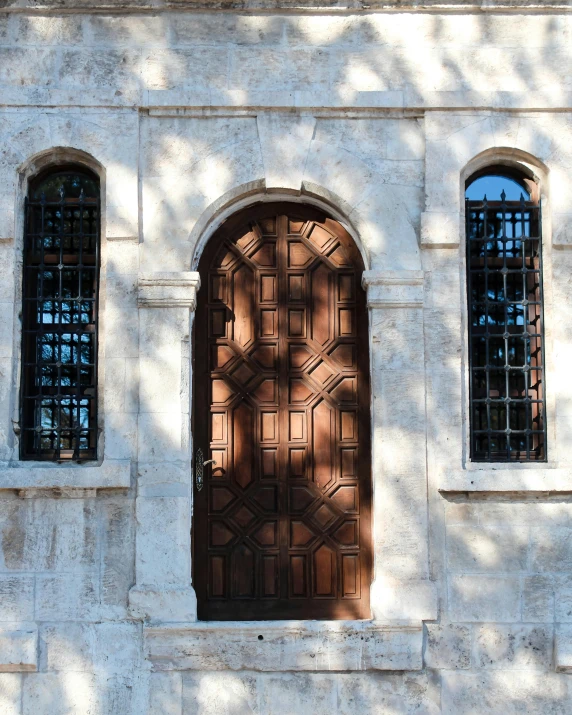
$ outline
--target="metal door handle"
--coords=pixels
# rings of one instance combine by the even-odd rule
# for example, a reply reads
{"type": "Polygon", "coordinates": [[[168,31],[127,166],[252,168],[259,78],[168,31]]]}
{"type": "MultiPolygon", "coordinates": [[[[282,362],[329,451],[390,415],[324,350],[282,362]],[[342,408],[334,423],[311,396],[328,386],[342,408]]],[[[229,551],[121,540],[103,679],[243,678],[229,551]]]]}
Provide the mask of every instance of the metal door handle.
{"type": "Polygon", "coordinates": [[[204,479],[204,466],[210,464],[216,465],[217,464],[216,460],[212,459],[204,461],[202,449],[199,447],[196,453],[195,462],[195,479],[197,491],[201,491],[203,487],[204,479]]]}

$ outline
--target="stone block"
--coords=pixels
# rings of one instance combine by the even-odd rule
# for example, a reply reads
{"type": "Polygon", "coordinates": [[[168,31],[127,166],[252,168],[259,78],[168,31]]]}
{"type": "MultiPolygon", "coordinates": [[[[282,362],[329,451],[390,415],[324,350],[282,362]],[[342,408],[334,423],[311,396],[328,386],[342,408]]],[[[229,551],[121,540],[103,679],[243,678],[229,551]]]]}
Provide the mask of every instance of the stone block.
{"type": "Polygon", "coordinates": [[[141,620],[164,623],[191,623],[197,620],[197,601],[193,587],[184,586],[179,588],[166,586],[155,588],[143,586],[134,586],[129,593],[129,611],[132,617],[141,620]]]}
{"type": "Polygon", "coordinates": [[[186,13],[172,15],[173,39],[174,45],[182,47],[188,45],[196,46],[212,44],[215,36],[219,44],[250,45],[272,45],[281,44],[284,26],[284,18],[270,15],[241,15],[229,13],[216,13],[201,15],[186,13]]]}
{"type": "Polygon", "coordinates": [[[139,362],[138,358],[127,358],[125,361],[125,389],[123,411],[125,413],[137,413],[139,410],[139,362]]]}
{"type": "Polygon", "coordinates": [[[169,463],[149,464],[139,464],[137,473],[138,495],[145,497],[188,497],[191,486],[192,475],[189,469],[184,465],[169,463]]]}
{"type": "Polygon", "coordinates": [[[530,561],[533,570],[539,572],[555,572],[572,570],[572,529],[557,527],[538,526],[531,529],[530,561]]]}
{"type": "Polygon", "coordinates": [[[107,277],[105,303],[105,352],[106,358],[137,358],[139,353],[138,340],[137,299],[137,277],[131,274],[114,274],[107,277]]]}
{"type": "MultiPolygon", "coordinates": [[[[57,494],[72,493],[78,494],[76,490],[89,490],[97,488],[128,488],[130,484],[130,463],[125,460],[105,460],[100,466],[92,467],[84,465],[80,466],[73,465],[37,467],[32,469],[18,466],[6,468],[0,468],[0,488],[7,489],[29,490],[34,489],[50,489],[59,490],[57,494]]],[[[2,367],[0,360],[0,375],[2,367]]],[[[0,390],[3,384],[0,380],[0,390]]]]}
{"type": "Polygon", "coordinates": [[[14,350],[14,338],[13,336],[14,324],[13,320],[14,316],[14,303],[10,302],[0,302],[0,358],[11,358],[14,350]]]}
{"type": "Polygon", "coordinates": [[[258,91],[287,90],[304,90],[311,86],[314,90],[329,88],[332,57],[327,49],[310,47],[300,48],[295,51],[277,47],[254,46],[245,48],[241,47],[230,49],[230,68],[227,85],[232,88],[253,89],[258,91]]]}
{"type": "MultiPolygon", "coordinates": [[[[523,578],[522,607],[522,617],[524,622],[551,623],[554,621],[555,613],[555,585],[554,578],[550,575],[544,575],[534,574],[523,578]]],[[[563,599],[560,599],[558,603],[563,604],[563,599]]]]}
{"type": "Polygon", "coordinates": [[[272,113],[264,113],[257,116],[257,124],[265,171],[266,183],[267,188],[278,188],[293,189],[297,191],[301,189],[310,143],[312,139],[316,121],[314,117],[290,115],[283,115],[272,113]]]}
{"type": "Polygon", "coordinates": [[[37,715],[41,714],[58,715],[92,715],[98,711],[98,700],[96,683],[94,676],[86,673],[74,673],[54,672],[52,673],[37,673],[26,677],[23,688],[23,715],[37,715]]]}
{"type": "MultiPolygon", "coordinates": [[[[149,692],[149,706],[148,715],[181,715],[182,711],[182,676],[180,672],[167,672],[163,673],[153,673],[150,675],[149,692]]],[[[195,707],[191,707],[191,712],[197,712],[195,703],[195,707]]],[[[192,684],[188,689],[192,691],[192,684]]]]}
{"type": "Polygon", "coordinates": [[[272,625],[247,623],[214,623],[207,627],[200,623],[184,626],[179,625],[150,627],[145,631],[147,656],[156,671],[182,670],[253,671],[293,671],[422,670],[422,628],[412,625],[383,626],[366,622],[319,622],[305,621],[300,624],[296,622],[272,622],[272,625]]]}
{"type": "Polygon", "coordinates": [[[148,585],[177,585],[190,581],[190,536],[189,531],[190,523],[189,498],[149,497],[138,497],[136,509],[138,526],[137,537],[137,583],[148,585]],[[161,524],[161,528],[157,529],[157,524],[161,524]]]}
{"type": "Polygon", "coordinates": [[[120,205],[115,205],[107,206],[106,213],[106,222],[105,229],[107,238],[113,240],[121,239],[138,236],[139,230],[138,219],[137,204],[126,206],[120,205]]]}
{"type": "Polygon", "coordinates": [[[297,713],[308,710],[316,715],[330,715],[337,710],[337,690],[335,676],[320,674],[289,674],[284,674],[265,676],[259,679],[260,694],[259,704],[260,712],[266,715],[281,715],[284,711],[284,704],[288,703],[287,708],[290,712],[297,713]]]}
{"type": "Polygon", "coordinates": [[[568,684],[566,679],[553,673],[536,673],[528,671],[517,671],[469,673],[446,671],[442,674],[442,715],[474,715],[478,713],[502,713],[506,715],[520,715],[524,712],[530,715],[545,715],[549,713],[567,713],[570,709],[570,698],[568,692],[568,684]]]}
{"type": "Polygon", "coordinates": [[[572,626],[568,625],[559,625],[556,627],[554,651],[555,668],[557,672],[572,673],[572,626]]]}
{"type": "Polygon", "coordinates": [[[6,86],[12,85],[17,87],[38,85],[45,86],[53,86],[56,81],[57,53],[56,49],[44,48],[2,47],[0,51],[0,84],[6,86]]]}
{"type": "MultiPolygon", "coordinates": [[[[15,234],[15,229],[14,193],[4,193],[0,184],[0,209],[2,213],[0,217],[0,241],[3,241],[8,244],[11,244],[15,234]]],[[[4,281],[9,284],[11,281],[4,281]]]]}
{"type": "Polygon", "coordinates": [[[140,80],[140,52],[132,49],[127,50],[102,48],[92,49],[85,49],[64,49],[62,53],[56,81],[59,88],[84,88],[88,86],[95,89],[114,88],[121,87],[122,91],[138,87],[140,80]]]}
{"type": "MultiPolygon", "coordinates": [[[[265,712],[258,707],[257,677],[249,674],[235,673],[204,673],[184,673],[182,677],[182,698],[184,715],[242,715],[261,715],[265,712]]],[[[265,715],[271,715],[267,710],[265,715]]]]}
{"type": "Polygon", "coordinates": [[[13,18],[12,35],[20,45],[41,46],[81,45],[84,41],[82,16],[66,15],[57,17],[30,15],[23,14],[13,18]]]}
{"type": "Polygon", "coordinates": [[[520,586],[518,576],[455,575],[450,578],[449,593],[449,618],[455,622],[496,621],[503,622],[513,622],[519,620],[520,612],[520,586]]]}
{"type": "Polygon", "coordinates": [[[0,715],[22,715],[22,675],[14,673],[0,673],[0,715]]]}
{"type": "Polygon", "coordinates": [[[108,275],[117,274],[137,274],[139,267],[139,240],[137,236],[131,237],[121,237],[110,241],[108,233],[106,261],[106,268],[108,275]]]}
{"type": "Polygon", "coordinates": [[[141,462],[149,463],[170,461],[177,462],[185,462],[188,458],[188,454],[183,444],[182,439],[183,432],[182,415],[175,413],[163,413],[151,412],[138,415],[138,457],[141,462]]]}
{"type": "Polygon", "coordinates": [[[553,576],[554,586],[555,618],[556,622],[568,623],[572,623],[572,576],[567,574],[553,576]]]}
{"type": "Polygon", "coordinates": [[[118,713],[135,713],[146,712],[147,706],[147,700],[144,706],[141,700],[141,681],[130,676],[117,676],[113,675],[110,677],[109,673],[104,673],[98,679],[98,699],[99,703],[98,715],[115,715],[118,713]],[[143,706],[144,710],[140,707],[143,706]]]}
{"type": "Polygon", "coordinates": [[[127,461],[136,457],[137,449],[137,415],[133,413],[110,412],[105,417],[105,425],[104,458],[108,460],[123,460],[127,461]]]}
{"type": "Polygon", "coordinates": [[[93,500],[72,499],[74,500],[34,499],[21,501],[18,509],[11,510],[5,521],[0,541],[6,567],[12,570],[29,571],[76,571],[88,568],[95,569],[97,565],[97,529],[95,504],[93,500]]]}
{"type": "MultiPolygon", "coordinates": [[[[438,616],[438,597],[436,584],[428,579],[415,579],[405,580],[377,577],[373,583],[371,589],[371,606],[374,619],[379,621],[436,620],[438,616]]],[[[381,558],[386,559],[384,546],[381,558]]]]}
{"type": "Polygon", "coordinates": [[[421,214],[421,245],[428,248],[454,248],[458,246],[463,234],[463,228],[461,225],[459,213],[447,213],[435,211],[426,211],[421,214]]]}
{"type": "Polygon", "coordinates": [[[180,339],[171,343],[171,349],[168,356],[161,355],[154,358],[142,357],[139,364],[140,376],[140,385],[139,396],[142,412],[163,412],[167,413],[181,410],[181,378],[183,370],[180,339]]]}
{"type": "Polygon", "coordinates": [[[554,246],[563,247],[570,247],[572,244],[572,214],[565,214],[559,213],[554,215],[554,225],[552,242],[554,246]]]}
{"type": "Polygon", "coordinates": [[[141,629],[140,624],[132,623],[99,623],[94,625],[95,641],[95,670],[103,674],[126,675],[130,674],[140,666],[142,647],[141,629]]]}
{"type": "Polygon", "coordinates": [[[0,621],[30,621],[34,620],[34,576],[28,575],[18,575],[0,574],[0,621]]]}
{"type": "MultiPolygon", "coordinates": [[[[437,431],[442,430],[449,426],[457,429],[462,424],[463,410],[461,379],[461,370],[437,368],[431,371],[427,381],[427,390],[428,412],[437,431]]],[[[426,354],[431,353],[431,347],[426,345],[426,354]]]]}
{"type": "Polygon", "coordinates": [[[480,668],[504,670],[514,669],[519,670],[546,670],[550,667],[552,659],[553,635],[553,626],[531,625],[527,624],[519,625],[484,624],[477,628],[475,634],[475,650],[476,666],[480,668]]]}
{"type": "Polygon", "coordinates": [[[169,14],[159,15],[132,15],[128,14],[113,16],[95,14],[85,18],[86,44],[97,47],[108,46],[163,46],[168,45],[170,38],[170,22],[169,14]]]}
{"type": "Polygon", "coordinates": [[[372,339],[376,347],[376,362],[379,361],[380,369],[384,370],[422,370],[424,365],[424,352],[418,348],[423,342],[423,325],[421,311],[415,308],[388,307],[380,310],[372,310],[372,339]]]}
{"type": "Polygon", "coordinates": [[[470,627],[457,624],[449,624],[427,623],[426,627],[427,635],[425,655],[425,665],[429,668],[453,670],[451,669],[466,669],[471,667],[471,631],[470,627]]]}
{"type": "Polygon", "coordinates": [[[128,592],[135,580],[135,533],[134,500],[124,497],[100,498],[100,522],[102,526],[101,560],[101,597],[102,609],[117,613],[117,617],[125,616],[128,603],[128,592]]]}
{"type": "MultiPolygon", "coordinates": [[[[37,653],[38,635],[37,626],[33,623],[15,623],[13,624],[3,624],[0,628],[0,672],[4,673],[11,672],[32,672],[38,670],[38,657],[37,653]]],[[[0,703],[0,714],[2,711],[0,703]]]]}
{"type": "Polygon", "coordinates": [[[196,46],[191,49],[152,50],[144,53],[142,60],[142,75],[145,86],[149,89],[164,90],[191,86],[196,89],[205,88],[226,88],[227,84],[228,59],[229,51],[227,47],[206,47],[196,46]]]}
{"type": "MultiPolygon", "coordinates": [[[[144,308],[139,311],[141,352],[140,359],[169,359],[174,353],[180,357],[180,347],[182,340],[189,337],[189,306],[175,307],[171,306],[163,309],[156,309],[144,308]]],[[[154,302],[158,302],[163,299],[173,298],[173,295],[163,296],[156,295],[148,298],[154,302]]],[[[189,300],[194,298],[192,286],[188,285],[185,291],[185,295],[189,300]]],[[[153,405],[146,405],[144,411],[153,411],[153,405]]]]}
{"type": "Polygon", "coordinates": [[[105,374],[104,389],[104,396],[105,414],[123,412],[125,401],[125,358],[108,358],[103,361],[105,374]]]}
{"type": "Polygon", "coordinates": [[[447,528],[447,557],[450,570],[460,572],[508,572],[525,570],[527,565],[528,541],[528,528],[515,526],[504,527],[490,526],[486,527],[463,525],[452,525],[447,528]]]}
{"type": "Polygon", "coordinates": [[[474,503],[463,501],[452,501],[448,500],[444,502],[445,514],[445,520],[447,525],[463,524],[470,525],[478,524],[479,519],[479,513],[477,507],[474,503]]]}
{"type": "Polygon", "coordinates": [[[71,574],[37,575],[35,606],[36,618],[42,621],[88,621],[97,620],[100,614],[99,599],[99,581],[95,575],[78,573],[79,574],[71,574]]]}
{"type": "Polygon", "coordinates": [[[81,672],[88,673],[93,672],[95,656],[95,634],[93,625],[88,623],[79,623],[67,622],[42,626],[40,636],[40,646],[42,669],[49,671],[81,672]]]}

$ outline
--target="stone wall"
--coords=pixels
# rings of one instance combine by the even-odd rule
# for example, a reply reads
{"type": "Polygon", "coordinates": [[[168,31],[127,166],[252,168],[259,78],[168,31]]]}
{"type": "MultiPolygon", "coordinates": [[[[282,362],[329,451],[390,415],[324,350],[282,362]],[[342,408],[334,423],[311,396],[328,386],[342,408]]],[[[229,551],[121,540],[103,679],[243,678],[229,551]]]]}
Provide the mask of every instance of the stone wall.
{"type": "Polygon", "coordinates": [[[82,2],[27,7],[25,3],[0,3],[0,537],[0,715],[142,715],[340,713],[569,713],[572,699],[572,456],[568,450],[572,428],[572,309],[572,15],[556,2],[547,13],[527,13],[526,3],[493,4],[484,11],[445,2],[431,12],[272,9],[192,12],[185,1],[135,12],[136,3],[121,2],[125,13],[105,14],[82,2]],[[372,349],[374,526],[375,567],[371,623],[198,623],[191,579],[192,330],[200,252],[223,219],[253,201],[277,199],[311,203],[324,207],[352,233],[364,257],[372,349]],[[101,176],[104,202],[101,311],[101,460],[81,467],[18,462],[18,402],[23,199],[27,181],[40,167],[62,160],[82,161],[101,176]],[[537,176],[542,189],[548,396],[549,462],[541,465],[476,466],[467,460],[467,392],[463,218],[463,181],[475,170],[495,160],[525,166],[537,176]]]}

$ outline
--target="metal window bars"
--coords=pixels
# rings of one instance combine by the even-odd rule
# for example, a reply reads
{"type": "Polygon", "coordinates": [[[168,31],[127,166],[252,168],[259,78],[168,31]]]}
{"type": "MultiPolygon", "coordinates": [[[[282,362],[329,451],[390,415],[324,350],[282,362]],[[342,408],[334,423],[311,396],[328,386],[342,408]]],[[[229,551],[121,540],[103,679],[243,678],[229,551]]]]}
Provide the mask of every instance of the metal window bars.
{"type": "Polygon", "coordinates": [[[521,193],[520,201],[507,201],[503,190],[500,201],[488,201],[486,195],[482,201],[466,200],[466,207],[470,389],[470,444],[471,460],[479,462],[515,462],[546,461],[545,381],[543,319],[541,215],[541,206],[525,199],[521,193]]]}
{"type": "Polygon", "coordinates": [[[90,176],[69,174],[61,176],[55,197],[52,180],[49,199],[44,192],[31,192],[25,206],[22,369],[21,392],[21,459],[75,461],[96,459],[97,429],[98,291],[100,256],[100,206],[98,182],[90,176]],[[93,196],[85,196],[83,184],[92,190],[93,196]],[[68,192],[70,185],[81,190],[68,192]]]}

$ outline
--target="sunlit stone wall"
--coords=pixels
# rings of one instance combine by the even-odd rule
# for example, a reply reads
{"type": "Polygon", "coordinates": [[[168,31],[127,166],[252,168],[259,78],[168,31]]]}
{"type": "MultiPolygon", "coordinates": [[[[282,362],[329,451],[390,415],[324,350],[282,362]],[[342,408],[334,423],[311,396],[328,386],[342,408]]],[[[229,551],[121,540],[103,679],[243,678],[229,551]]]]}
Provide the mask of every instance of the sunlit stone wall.
{"type": "Polygon", "coordinates": [[[308,2],[282,9],[265,0],[255,5],[131,2],[82,2],[0,2],[0,715],[270,715],[352,713],[567,713],[572,711],[572,388],[572,16],[568,2],[424,3],[395,2],[323,8],[308,2]],[[192,327],[200,252],[220,221],[251,201],[279,198],[322,205],[349,228],[366,262],[372,357],[375,582],[372,590],[373,622],[364,624],[228,624],[223,627],[198,623],[191,579],[192,327]],[[18,401],[23,200],[27,178],[50,161],[83,160],[100,174],[104,199],[101,312],[101,459],[98,465],[55,466],[18,462],[18,401]],[[480,469],[467,462],[467,392],[462,198],[464,181],[473,169],[500,159],[529,166],[541,181],[545,264],[549,459],[546,465],[480,469]]]}

